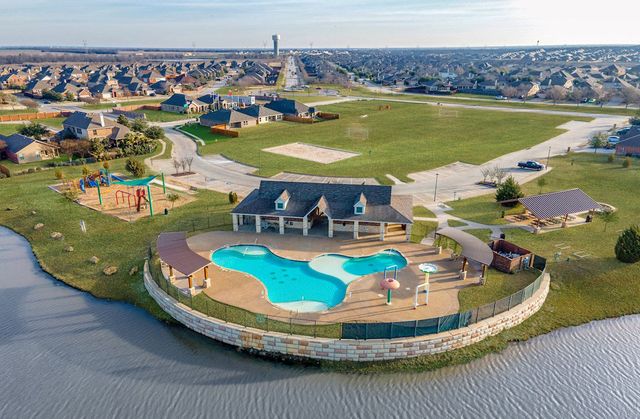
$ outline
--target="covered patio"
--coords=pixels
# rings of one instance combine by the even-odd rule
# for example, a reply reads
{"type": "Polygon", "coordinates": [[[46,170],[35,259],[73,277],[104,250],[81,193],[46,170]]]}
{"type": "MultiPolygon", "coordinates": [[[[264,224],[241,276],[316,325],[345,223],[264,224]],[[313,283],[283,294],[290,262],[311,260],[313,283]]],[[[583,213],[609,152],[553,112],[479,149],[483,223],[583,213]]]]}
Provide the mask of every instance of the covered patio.
{"type": "Polygon", "coordinates": [[[522,225],[532,227],[535,233],[540,233],[583,224],[591,221],[593,212],[598,210],[602,210],[603,207],[579,188],[520,198],[517,200],[525,209],[525,214],[512,215],[504,218],[513,223],[522,225]],[[580,215],[590,213],[585,216],[580,215]]]}
{"type": "Polygon", "coordinates": [[[475,261],[481,265],[481,276],[480,280],[483,284],[487,277],[488,267],[492,264],[494,256],[493,251],[486,243],[474,236],[461,230],[451,227],[447,227],[436,231],[435,236],[435,242],[441,249],[442,237],[453,240],[456,244],[460,246],[459,253],[456,245],[452,254],[452,260],[458,260],[461,256],[462,262],[460,272],[460,279],[467,279],[467,270],[469,265],[469,261],[475,261]]]}
{"type": "Polygon", "coordinates": [[[208,268],[211,263],[210,260],[191,250],[187,242],[186,233],[182,232],[166,232],[159,235],[157,241],[157,249],[164,271],[168,269],[168,279],[178,288],[184,290],[194,296],[197,292],[196,287],[200,290],[211,287],[211,281],[208,275],[208,268]],[[197,286],[193,276],[202,271],[202,277],[200,286],[197,286]]]}

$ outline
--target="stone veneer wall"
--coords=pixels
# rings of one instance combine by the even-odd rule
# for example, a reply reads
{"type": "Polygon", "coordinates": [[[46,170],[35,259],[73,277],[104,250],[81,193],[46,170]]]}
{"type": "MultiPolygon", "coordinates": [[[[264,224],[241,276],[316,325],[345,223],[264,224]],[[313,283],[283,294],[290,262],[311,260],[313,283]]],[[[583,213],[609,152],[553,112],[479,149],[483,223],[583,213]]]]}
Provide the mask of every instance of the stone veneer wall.
{"type": "Polygon", "coordinates": [[[487,337],[495,335],[506,329],[516,326],[539,310],[543,304],[549,291],[550,278],[546,273],[540,287],[527,301],[505,312],[463,328],[441,333],[409,338],[370,340],[358,340],[323,338],[316,338],[308,336],[291,335],[248,328],[209,317],[182,304],[166,294],[152,279],[147,264],[145,264],[144,275],[144,284],[149,293],[165,312],[190,329],[221,342],[241,348],[264,353],[325,360],[374,361],[407,358],[449,351],[479,342],[487,337]]]}

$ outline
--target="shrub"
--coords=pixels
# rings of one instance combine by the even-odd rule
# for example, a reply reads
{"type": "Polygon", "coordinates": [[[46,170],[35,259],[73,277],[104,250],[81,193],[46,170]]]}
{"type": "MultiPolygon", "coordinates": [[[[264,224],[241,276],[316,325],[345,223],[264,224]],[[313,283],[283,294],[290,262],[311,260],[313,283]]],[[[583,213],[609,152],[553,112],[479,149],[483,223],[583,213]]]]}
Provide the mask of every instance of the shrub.
{"type": "Polygon", "coordinates": [[[42,137],[48,135],[49,131],[46,127],[38,123],[31,122],[31,123],[20,128],[19,131],[20,134],[25,136],[34,138],[39,141],[42,137]]]}
{"type": "Polygon", "coordinates": [[[228,193],[228,199],[230,204],[234,204],[238,202],[238,198],[237,193],[236,193],[232,191],[228,193]]]}
{"type": "Polygon", "coordinates": [[[160,127],[156,126],[152,126],[147,129],[146,128],[145,134],[148,138],[156,140],[163,138],[165,137],[164,130],[160,127]]]}
{"type": "MultiPolygon", "coordinates": [[[[499,186],[496,192],[496,201],[499,202],[509,200],[516,200],[524,196],[519,184],[512,176],[509,176],[504,183],[499,186]]],[[[503,204],[505,206],[509,206],[511,207],[516,205],[517,201],[512,202],[503,204]]]]}
{"type": "Polygon", "coordinates": [[[108,161],[104,161],[102,165],[105,170],[109,170],[110,166],[110,162],[108,161]]]}
{"type": "Polygon", "coordinates": [[[117,119],[117,123],[129,127],[130,125],[129,120],[124,114],[120,114],[117,119]]]}
{"type": "Polygon", "coordinates": [[[66,191],[65,191],[63,195],[65,198],[71,201],[75,201],[77,200],[79,196],[79,192],[75,189],[70,189],[66,191]]]}
{"type": "Polygon", "coordinates": [[[147,121],[141,118],[137,118],[132,121],[130,128],[134,131],[142,133],[146,131],[148,129],[148,125],[147,121]]]}
{"type": "Polygon", "coordinates": [[[146,170],[143,162],[137,159],[132,158],[128,158],[125,165],[125,169],[130,173],[136,178],[144,176],[146,170]]]}
{"type": "Polygon", "coordinates": [[[2,165],[0,165],[0,173],[1,173],[6,177],[11,177],[11,172],[6,166],[2,165]]]}
{"type": "Polygon", "coordinates": [[[640,227],[637,225],[633,225],[625,230],[619,237],[616,244],[615,249],[616,258],[620,261],[626,263],[635,263],[640,261],[640,227]]]}
{"type": "Polygon", "coordinates": [[[31,174],[34,173],[35,173],[35,169],[33,168],[29,168],[27,171],[27,173],[31,174]]]}
{"type": "Polygon", "coordinates": [[[56,178],[56,179],[61,180],[64,178],[64,174],[62,170],[58,168],[59,169],[55,169],[54,174],[56,178]]]}
{"type": "Polygon", "coordinates": [[[613,154],[609,154],[607,159],[609,163],[613,163],[615,159],[613,154]]]}
{"type": "Polygon", "coordinates": [[[90,174],[90,170],[87,166],[83,166],[82,169],[82,173],[83,177],[85,177],[89,175],[90,174]]]}
{"type": "Polygon", "coordinates": [[[640,116],[634,116],[636,117],[632,117],[629,121],[631,125],[640,125],[640,116]]]}
{"type": "Polygon", "coordinates": [[[623,160],[622,167],[625,168],[629,168],[631,165],[631,159],[628,157],[627,157],[623,160]]]}

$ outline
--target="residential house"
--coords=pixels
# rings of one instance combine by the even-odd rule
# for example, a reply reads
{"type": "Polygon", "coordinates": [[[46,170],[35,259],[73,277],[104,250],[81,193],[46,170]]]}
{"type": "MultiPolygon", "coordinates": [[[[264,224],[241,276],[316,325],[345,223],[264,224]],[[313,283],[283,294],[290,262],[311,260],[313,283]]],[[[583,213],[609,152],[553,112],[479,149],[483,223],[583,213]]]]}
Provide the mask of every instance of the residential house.
{"type": "Polygon", "coordinates": [[[616,155],[621,156],[633,156],[640,157],[640,126],[635,126],[621,137],[621,141],[616,145],[615,150],[616,155]]]}
{"type": "Polygon", "coordinates": [[[231,109],[218,109],[220,110],[213,111],[201,116],[199,119],[199,124],[203,126],[228,129],[235,128],[242,128],[250,126],[255,126],[257,123],[257,119],[244,113],[231,109]]]}
{"type": "Polygon", "coordinates": [[[254,190],[232,210],[233,230],[238,232],[244,224],[257,233],[270,229],[283,235],[288,230],[302,231],[303,236],[313,233],[333,237],[335,232],[349,232],[356,240],[361,233],[375,233],[383,241],[391,225],[405,231],[409,240],[413,221],[412,196],[392,195],[390,186],[268,181],[262,180],[259,188],[254,190]]]}
{"type": "Polygon", "coordinates": [[[280,112],[266,107],[261,105],[254,105],[244,108],[239,108],[237,111],[244,114],[256,119],[256,124],[262,124],[270,122],[281,121],[283,118],[283,114],[280,112]]]}
{"type": "Polygon", "coordinates": [[[208,105],[196,99],[191,98],[183,94],[174,94],[169,98],[161,103],[161,110],[167,112],[188,114],[189,113],[203,113],[208,109],[208,105]]]}
{"type": "Polygon", "coordinates": [[[63,136],[71,136],[80,139],[107,138],[111,140],[122,139],[130,132],[129,128],[112,120],[106,119],[102,113],[96,114],[89,114],[82,112],[75,112],[63,121],[63,136]]]}
{"type": "Polygon", "coordinates": [[[305,118],[311,118],[315,117],[316,112],[314,108],[297,101],[288,99],[277,99],[270,102],[264,106],[275,111],[282,113],[283,115],[290,116],[305,118]]]}
{"type": "Polygon", "coordinates": [[[18,134],[14,134],[7,137],[0,135],[0,141],[3,141],[6,145],[5,149],[2,151],[8,159],[17,164],[27,163],[51,159],[59,156],[59,147],[55,144],[38,140],[18,134]]]}

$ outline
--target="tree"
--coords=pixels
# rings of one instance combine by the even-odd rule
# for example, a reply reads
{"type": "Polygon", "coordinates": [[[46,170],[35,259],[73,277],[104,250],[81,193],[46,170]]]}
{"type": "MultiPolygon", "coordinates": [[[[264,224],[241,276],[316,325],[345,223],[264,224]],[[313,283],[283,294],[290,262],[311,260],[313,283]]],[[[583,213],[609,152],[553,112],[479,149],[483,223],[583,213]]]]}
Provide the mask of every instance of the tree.
{"type": "Polygon", "coordinates": [[[43,99],[45,99],[59,102],[64,100],[64,99],[63,95],[57,92],[55,92],[51,90],[44,90],[42,94],[43,99]]]}
{"type": "Polygon", "coordinates": [[[172,204],[171,207],[173,210],[176,200],[177,202],[180,198],[179,195],[172,193],[170,193],[166,195],[166,199],[172,204]]]}
{"type": "Polygon", "coordinates": [[[145,134],[148,138],[156,140],[166,137],[165,136],[164,130],[160,127],[156,126],[152,126],[148,128],[147,128],[145,132],[145,134]]]}
{"type": "Polygon", "coordinates": [[[37,140],[40,140],[50,132],[45,126],[38,123],[31,122],[30,124],[24,126],[19,129],[19,133],[25,136],[33,138],[37,140]]]}
{"type": "Polygon", "coordinates": [[[37,109],[39,106],[38,102],[34,101],[36,100],[28,99],[24,99],[20,101],[20,104],[30,109],[37,109]]]}
{"type": "Polygon", "coordinates": [[[501,94],[506,97],[508,98],[512,98],[517,96],[518,92],[516,88],[511,86],[507,86],[502,89],[501,90],[501,94]]]}
{"type": "Polygon", "coordinates": [[[496,192],[496,201],[499,202],[513,200],[513,202],[504,203],[502,205],[511,207],[517,204],[516,200],[524,196],[520,186],[517,182],[513,177],[514,176],[509,176],[504,183],[499,186],[496,192]]]}
{"type": "Polygon", "coordinates": [[[602,231],[606,232],[608,224],[611,223],[618,221],[618,215],[616,212],[612,211],[602,211],[598,213],[598,216],[604,224],[604,230],[602,231]]]}
{"type": "Polygon", "coordinates": [[[558,101],[562,100],[566,97],[567,93],[566,89],[560,86],[552,86],[546,93],[546,97],[552,100],[554,105],[556,105],[558,101]]]}
{"type": "Polygon", "coordinates": [[[181,159],[180,162],[182,169],[183,173],[184,172],[188,171],[186,170],[187,168],[187,164],[186,159],[181,159]]]}
{"type": "Polygon", "coordinates": [[[120,114],[117,119],[117,123],[125,126],[129,127],[130,125],[129,119],[123,114],[120,114]]]}
{"type": "Polygon", "coordinates": [[[493,177],[495,178],[496,184],[497,185],[501,185],[502,181],[506,176],[506,172],[501,168],[497,166],[496,165],[493,169],[493,177]]]}
{"type": "Polygon", "coordinates": [[[619,237],[615,246],[615,253],[618,260],[625,263],[635,263],[640,261],[640,227],[637,225],[633,225],[626,229],[619,237]]]}
{"type": "Polygon", "coordinates": [[[592,137],[589,141],[589,146],[593,148],[594,148],[594,153],[596,153],[599,148],[603,148],[606,147],[607,143],[607,137],[606,133],[602,132],[600,132],[592,137]]]}
{"type": "Polygon", "coordinates": [[[489,167],[484,167],[480,169],[483,179],[483,183],[486,183],[487,179],[492,173],[492,169],[489,167]]]}
{"type": "Polygon", "coordinates": [[[137,159],[132,158],[128,158],[125,165],[125,169],[130,173],[136,178],[142,177],[145,173],[146,170],[143,162],[137,159]]]}
{"type": "Polygon", "coordinates": [[[545,186],[547,185],[547,182],[545,177],[541,177],[537,179],[537,184],[539,187],[539,194],[541,194],[544,187],[545,186]]]}
{"type": "Polygon", "coordinates": [[[130,128],[134,131],[140,133],[144,133],[148,129],[148,125],[147,121],[141,118],[137,118],[132,121],[130,128]]]}
{"type": "Polygon", "coordinates": [[[74,101],[76,100],[76,96],[71,92],[66,92],[65,96],[65,100],[70,101],[74,101]]]}
{"type": "Polygon", "coordinates": [[[172,161],[174,167],[176,171],[176,176],[179,172],[179,168],[180,170],[181,165],[180,161],[174,158],[172,161]]]}
{"type": "Polygon", "coordinates": [[[621,92],[622,103],[624,103],[626,109],[631,104],[637,104],[640,100],[640,92],[636,89],[632,87],[624,87],[621,92]]]}
{"type": "Polygon", "coordinates": [[[97,160],[101,160],[105,158],[106,152],[108,145],[108,139],[104,138],[93,138],[89,140],[90,145],[90,149],[89,154],[97,160]]]}
{"type": "Polygon", "coordinates": [[[86,165],[82,167],[82,173],[83,177],[85,177],[89,175],[90,174],[90,170],[86,165]]]}
{"type": "Polygon", "coordinates": [[[597,101],[601,108],[603,107],[605,103],[609,102],[614,95],[613,91],[611,89],[605,88],[600,88],[597,93],[597,101]]]}
{"type": "Polygon", "coordinates": [[[584,89],[578,88],[574,88],[570,93],[569,95],[572,101],[578,106],[587,95],[586,91],[584,89]]]}
{"type": "Polygon", "coordinates": [[[228,199],[230,204],[234,204],[238,202],[238,197],[236,192],[230,191],[228,195],[228,199]]]}
{"type": "Polygon", "coordinates": [[[191,172],[191,168],[194,158],[191,156],[186,158],[185,157],[185,161],[188,166],[189,170],[189,172],[191,172]]]}

